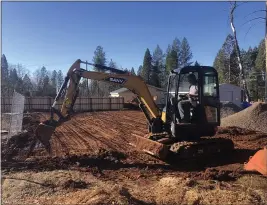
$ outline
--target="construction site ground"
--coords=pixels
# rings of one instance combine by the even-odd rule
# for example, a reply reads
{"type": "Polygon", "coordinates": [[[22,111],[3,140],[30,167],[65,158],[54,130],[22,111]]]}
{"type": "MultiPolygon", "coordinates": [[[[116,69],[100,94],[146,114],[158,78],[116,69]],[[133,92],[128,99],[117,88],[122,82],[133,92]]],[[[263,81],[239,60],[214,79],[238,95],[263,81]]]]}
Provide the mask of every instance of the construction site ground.
{"type": "Polygon", "coordinates": [[[188,161],[175,159],[164,162],[137,150],[128,143],[134,142],[134,138],[131,134],[143,135],[147,133],[147,126],[145,118],[141,111],[113,111],[86,113],[77,114],[69,121],[57,128],[52,138],[52,156],[48,155],[42,147],[37,145],[33,152],[27,156],[33,137],[32,132],[38,123],[48,118],[49,113],[31,113],[24,117],[24,128],[29,131],[12,138],[9,142],[2,141],[2,204],[230,204],[267,204],[267,178],[256,172],[246,172],[243,168],[245,162],[258,150],[267,144],[267,134],[235,127],[220,128],[215,138],[222,137],[232,139],[235,145],[235,150],[230,153],[224,153],[223,155],[188,161]]]}

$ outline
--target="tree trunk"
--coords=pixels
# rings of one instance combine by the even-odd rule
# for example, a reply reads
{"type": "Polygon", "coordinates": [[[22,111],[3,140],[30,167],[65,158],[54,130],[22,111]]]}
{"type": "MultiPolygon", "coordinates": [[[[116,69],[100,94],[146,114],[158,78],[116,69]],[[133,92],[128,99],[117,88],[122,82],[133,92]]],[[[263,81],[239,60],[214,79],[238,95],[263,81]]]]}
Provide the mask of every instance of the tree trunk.
{"type": "Polygon", "coordinates": [[[242,65],[240,51],[238,42],[237,38],[236,31],[234,24],[234,12],[236,8],[236,1],[231,3],[232,5],[230,14],[231,26],[234,36],[237,54],[237,57],[240,70],[240,74],[243,88],[245,92],[245,95],[246,101],[250,102],[250,98],[248,90],[247,85],[245,78],[243,67],[242,65]]]}

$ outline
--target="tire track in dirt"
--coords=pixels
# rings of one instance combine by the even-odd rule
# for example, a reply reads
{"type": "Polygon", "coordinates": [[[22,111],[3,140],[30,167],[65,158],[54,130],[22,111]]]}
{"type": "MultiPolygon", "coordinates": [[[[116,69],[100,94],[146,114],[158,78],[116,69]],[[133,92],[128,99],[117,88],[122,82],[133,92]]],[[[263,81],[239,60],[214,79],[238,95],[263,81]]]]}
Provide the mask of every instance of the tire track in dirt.
{"type": "Polygon", "coordinates": [[[147,130],[145,129],[146,123],[144,123],[145,119],[141,112],[136,112],[122,111],[120,112],[83,113],[76,115],[69,121],[57,128],[55,133],[53,137],[53,144],[54,154],[57,156],[63,155],[70,152],[76,154],[81,153],[85,153],[89,154],[95,152],[95,150],[103,148],[103,149],[114,150],[125,152],[132,151],[135,149],[127,144],[135,139],[131,135],[131,133],[137,133],[143,136],[147,130]]]}

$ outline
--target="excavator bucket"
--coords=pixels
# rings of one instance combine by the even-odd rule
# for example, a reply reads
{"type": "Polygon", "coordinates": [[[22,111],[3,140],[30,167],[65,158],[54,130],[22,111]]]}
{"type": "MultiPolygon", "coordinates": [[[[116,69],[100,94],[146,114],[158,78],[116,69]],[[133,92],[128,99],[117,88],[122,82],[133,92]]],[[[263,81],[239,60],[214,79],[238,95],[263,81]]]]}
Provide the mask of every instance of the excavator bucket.
{"type": "Polygon", "coordinates": [[[264,147],[264,148],[256,152],[254,156],[253,156],[249,159],[248,163],[245,164],[244,169],[248,171],[257,171],[262,174],[262,175],[267,176],[267,146],[264,147]]]}
{"type": "Polygon", "coordinates": [[[46,150],[50,153],[51,151],[51,147],[50,140],[56,128],[56,126],[52,125],[47,122],[44,122],[39,124],[35,131],[35,135],[38,140],[43,144],[46,150]]]}
{"type": "Polygon", "coordinates": [[[135,137],[135,140],[136,138],[135,144],[131,144],[134,146],[139,150],[141,150],[147,153],[163,160],[166,159],[167,156],[169,152],[169,148],[165,145],[159,142],[149,139],[145,136],[141,136],[134,134],[131,135],[135,137]]]}

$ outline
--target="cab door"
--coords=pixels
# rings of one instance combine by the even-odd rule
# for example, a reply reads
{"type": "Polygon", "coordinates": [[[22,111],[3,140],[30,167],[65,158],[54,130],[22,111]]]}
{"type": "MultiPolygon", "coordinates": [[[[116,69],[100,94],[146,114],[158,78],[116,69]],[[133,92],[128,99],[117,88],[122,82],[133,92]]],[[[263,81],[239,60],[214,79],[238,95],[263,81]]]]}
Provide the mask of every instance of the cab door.
{"type": "Polygon", "coordinates": [[[201,99],[200,99],[203,109],[204,107],[206,123],[218,126],[220,125],[220,105],[219,88],[218,75],[216,70],[212,68],[203,68],[203,70],[201,70],[201,80],[202,84],[201,95],[201,99]]]}

